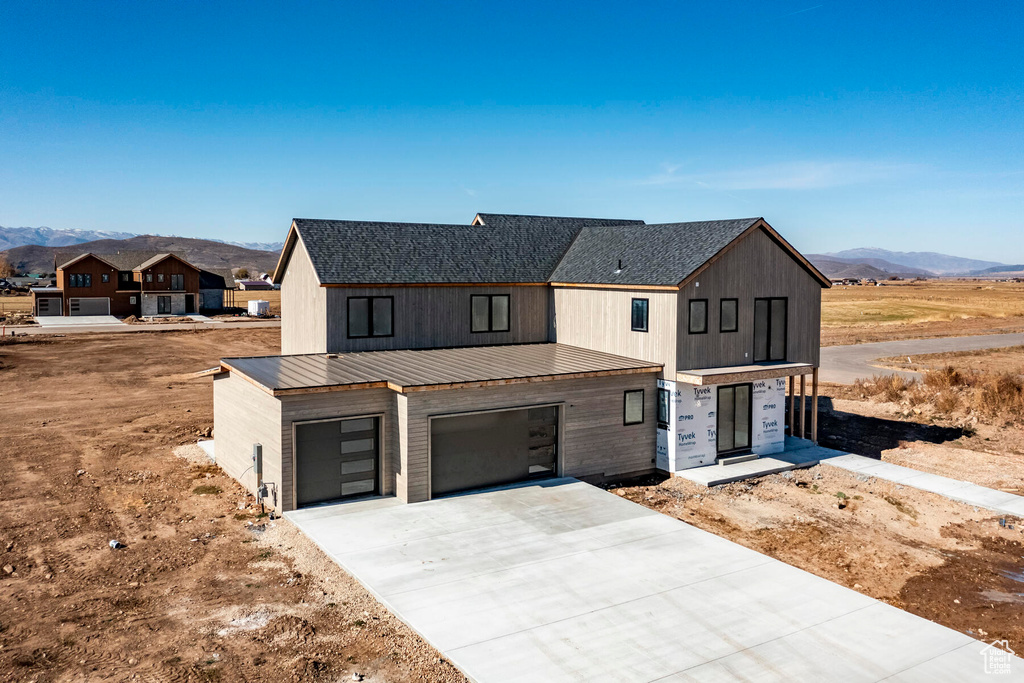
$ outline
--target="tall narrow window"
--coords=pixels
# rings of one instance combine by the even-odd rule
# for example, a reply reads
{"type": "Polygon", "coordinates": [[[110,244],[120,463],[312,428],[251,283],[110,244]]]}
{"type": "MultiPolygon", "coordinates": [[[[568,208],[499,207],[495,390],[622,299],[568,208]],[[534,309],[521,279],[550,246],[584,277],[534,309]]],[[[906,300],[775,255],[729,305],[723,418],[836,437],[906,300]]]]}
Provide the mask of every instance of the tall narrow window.
{"type": "Polygon", "coordinates": [[[738,328],[738,299],[732,298],[728,298],[720,300],[720,332],[726,333],[729,332],[736,332],[738,328]]]}
{"type": "Polygon", "coordinates": [[[668,429],[670,421],[670,410],[671,392],[667,389],[658,388],[658,412],[657,417],[658,423],[658,427],[662,429],[668,429]]]}
{"type": "Polygon", "coordinates": [[[379,337],[388,337],[393,336],[393,297],[348,297],[347,302],[348,309],[347,334],[348,338],[379,337]]]}
{"type": "Polygon", "coordinates": [[[702,334],[707,333],[708,329],[707,322],[707,299],[689,299],[688,333],[693,334],[702,334]]]}
{"type": "Polygon", "coordinates": [[[631,306],[631,331],[648,332],[648,322],[649,300],[645,298],[633,298],[631,306]]]}
{"type": "Polygon", "coordinates": [[[101,282],[104,283],[109,283],[109,275],[108,273],[104,273],[102,274],[101,275],[101,282]]]}
{"type": "Polygon", "coordinates": [[[471,295],[470,315],[471,319],[471,332],[475,333],[496,332],[506,332],[510,330],[510,308],[509,295],[471,295]]]}
{"type": "Polygon", "coordinates": [[[184,290],[184,278],[183,274],[171,274],[171,289],[177,291],[184,290]]]}
{"type": "Polygon", "coordinates": [[[784,361],[787,357],[787,298],[757,298],[754,303],[754,362],[773,361],[784,361]]]}

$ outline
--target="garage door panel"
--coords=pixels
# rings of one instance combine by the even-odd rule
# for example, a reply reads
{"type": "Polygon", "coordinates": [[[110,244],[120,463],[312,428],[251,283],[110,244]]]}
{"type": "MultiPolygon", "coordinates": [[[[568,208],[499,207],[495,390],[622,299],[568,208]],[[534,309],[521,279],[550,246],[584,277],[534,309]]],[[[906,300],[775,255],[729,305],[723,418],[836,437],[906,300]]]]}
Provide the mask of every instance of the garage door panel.
{"type": "Polygon", "coordinates": [[[378,418],[359,418],[350,420],[336,420],[296,425],[296,498],[299,506],[341,499],[350,496],[377,493],[378,487],[379,453],[378,418]]]}
{"type": "Polygon", "coordinates": [[[501,411],[433,419],[431,426],[431,493],[436,496],[463,490],[493,486],[538,476],[546,476],[555,474],[557,426],[553,421],[557,416],[557,408],[501,411]]]}
{"type": "Polygon", "coordinates": [[[69,315],[76,316],[110,315],[110,302],[109,298],[100,298],[69,298],[69,315]]]}

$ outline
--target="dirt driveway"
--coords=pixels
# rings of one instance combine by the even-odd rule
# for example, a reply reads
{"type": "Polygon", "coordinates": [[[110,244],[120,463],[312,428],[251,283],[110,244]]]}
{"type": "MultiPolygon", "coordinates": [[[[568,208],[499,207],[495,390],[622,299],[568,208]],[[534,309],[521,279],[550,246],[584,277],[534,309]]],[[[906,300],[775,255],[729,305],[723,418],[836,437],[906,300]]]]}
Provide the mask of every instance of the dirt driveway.
{"type": "Polygon", "coordinates": [[[212,428],[212,380],[192,378],[191,373],[214,365],[220,356],[276,353],[279,333],[276,329],[232,330],[6,339],[0,346],[0,421],[0,455],[5,466],[0,488],[0,679],[13,681],[154,680],[336,681],[360,672],[369,680],[465,680],[456,670],[285,523],[271,521],[246,504],[243,491],[215,467],[203,462],[192,444],[212,428]],[[127,546],[112,550],[111,539],[127,546]]]}

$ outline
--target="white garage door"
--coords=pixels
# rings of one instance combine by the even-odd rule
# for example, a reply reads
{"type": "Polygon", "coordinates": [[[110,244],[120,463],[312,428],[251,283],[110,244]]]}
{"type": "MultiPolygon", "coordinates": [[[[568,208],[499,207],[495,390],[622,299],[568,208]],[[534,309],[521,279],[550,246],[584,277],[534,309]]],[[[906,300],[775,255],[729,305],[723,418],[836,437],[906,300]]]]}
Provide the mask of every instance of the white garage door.
{"type": "Polygon", "coordinates": [[[110,315],[110,298],[102,297],[94,298],[73,298],[69,299],[69,315],[74,316],[83,316],[110,315]]]}

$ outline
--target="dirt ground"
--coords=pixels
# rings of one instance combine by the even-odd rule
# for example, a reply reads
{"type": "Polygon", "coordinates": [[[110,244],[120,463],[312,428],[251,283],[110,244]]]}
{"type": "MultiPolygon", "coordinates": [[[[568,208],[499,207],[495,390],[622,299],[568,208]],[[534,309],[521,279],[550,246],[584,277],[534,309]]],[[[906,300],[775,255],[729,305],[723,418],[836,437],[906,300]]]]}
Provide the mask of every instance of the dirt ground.
{"type": "Polygon", "coordinates": [[[951,365],[960,369],[984,372],[1011,372],[1024,375],[1024,346],[1014,346],[1001,348],[927,354],[911,356],[909,361],[907,356],[879,358],[880,365],[894,369],[916,371],[935,370],[951,365]]]}
{"type": "Polygon", "coordinates": [[[279,330],[241,330],[18,338],[0,343],[0,385],[3,389],[0,453],[5,466],[0,482],[0,668],[2,681],[183,680],[208,681],[339,681],[362,673],[368,681],[462,681],[463,676],[288,524],[265,517],[247,503],[244,491],[203,458],[193,443],[212,428],[212,380],[190,374],[214,365],[220,356],[276,353],[279,330]],[[111,539],[125,547],[110,548],[111,539]]]}
{"type": "Polygon", "coordinates": [[[708,489],[678,477],[611,489],[629,499],[883,601],[982,640],[1006,638],[1018,653],[1024,641],[1024,520],[1007,519],[1004,527],[993,514],[926,492],[824,466],[819,466],[708,489]]]}
{"type": "Polygon", "coordinates": [[[970,280],[931,280],[922,282],[887,283],[883,287],[865,286],[835,286],[822,292],[822,345],[826,346],[908,339],[1007,333],[1024,331],[1024,283],[1016,283],[970,280]]]}

